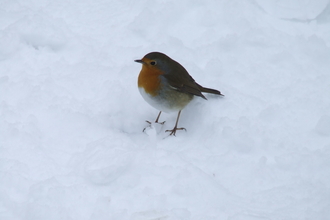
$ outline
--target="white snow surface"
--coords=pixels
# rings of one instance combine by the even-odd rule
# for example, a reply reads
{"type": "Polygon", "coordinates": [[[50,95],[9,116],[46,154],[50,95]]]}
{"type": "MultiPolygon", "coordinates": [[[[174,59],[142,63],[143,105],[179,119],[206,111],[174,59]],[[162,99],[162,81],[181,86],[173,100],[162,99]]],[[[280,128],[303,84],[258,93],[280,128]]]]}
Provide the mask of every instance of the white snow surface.
{"type": "Polygon", "coordinates": [[[133,1],[89,0],[1,0],[0,17],[0,220],[7,220],[120,220],[168,220],[208,220],[217,219],[240,220],[299,219],[330,220],[330,0],[292,0],[288,1],[266,0],[184,0],[180,1],[150,0],[133,1]],[[159,112],[144,101],[137,88],[137,77],[142,65],[133,62],[152,50],[165,53],[182,64],[199,84],[222,91],[224,98],[206,94],[207,100],[196,97],[182,112],[178,127],[185,127],[187,131],[178,131],[175,138],[164,131],[173,128],[177,114],[163,114],[160,121],[166,121],[165,125],[153,124],[149,128],[145,120],[154,120],[159,112]]]}

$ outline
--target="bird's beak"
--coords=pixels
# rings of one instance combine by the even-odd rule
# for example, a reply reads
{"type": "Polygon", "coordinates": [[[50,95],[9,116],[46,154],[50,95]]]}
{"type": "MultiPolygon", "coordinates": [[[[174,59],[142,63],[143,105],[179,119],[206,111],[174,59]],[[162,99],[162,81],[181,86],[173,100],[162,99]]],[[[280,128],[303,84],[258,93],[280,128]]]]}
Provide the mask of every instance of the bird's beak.
{"type": "Polygon", "coordinates": [[[142,60],[134,60],[134,61],[142,64],[146,63],[142,60]]]}
{"type": "Polygon", "coordinates": [[[143,60],[133,60],[136,62],[140,63],[144,63],[143,60]]]}

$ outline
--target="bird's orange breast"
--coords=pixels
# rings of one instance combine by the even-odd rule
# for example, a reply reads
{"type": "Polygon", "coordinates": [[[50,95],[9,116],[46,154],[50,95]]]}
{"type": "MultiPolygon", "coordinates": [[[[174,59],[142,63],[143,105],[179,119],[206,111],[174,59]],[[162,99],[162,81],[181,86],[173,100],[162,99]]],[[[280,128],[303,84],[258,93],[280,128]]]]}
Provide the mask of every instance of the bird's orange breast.
{"type": "Polygon", "coordinates": [[[145,92],[153,96],[156,96],[158,91],[159,90],[161,85],[161,81],[159,77],[162,73],[163,72],[157,69],[146,65],[142,65],[142,69],[139,75],[138,80],[138,87],[143,88],[144,88],[145,92]]]}

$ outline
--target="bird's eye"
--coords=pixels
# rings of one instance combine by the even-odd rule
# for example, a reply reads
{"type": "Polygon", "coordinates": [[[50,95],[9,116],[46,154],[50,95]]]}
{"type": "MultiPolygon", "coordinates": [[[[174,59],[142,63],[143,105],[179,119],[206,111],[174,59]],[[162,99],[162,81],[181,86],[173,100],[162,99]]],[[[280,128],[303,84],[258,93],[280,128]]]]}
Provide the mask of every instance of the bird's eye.
{"type": "Polygon", "coordinates": [[[156,65],[156,61],[151,61],[150,64],[152,65],[156,65]]]}

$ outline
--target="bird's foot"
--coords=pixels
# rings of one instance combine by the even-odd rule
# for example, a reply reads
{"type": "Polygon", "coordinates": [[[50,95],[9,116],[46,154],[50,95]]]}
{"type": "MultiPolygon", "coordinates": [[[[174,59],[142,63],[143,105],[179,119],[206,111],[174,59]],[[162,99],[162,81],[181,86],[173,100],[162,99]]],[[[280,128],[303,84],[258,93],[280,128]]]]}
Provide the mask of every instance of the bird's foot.
{"type": "MultiPolygon", "coordinates": [[[[147,120],[146,121],[149,125],[143,129],[143,131],[144,133],[146,129],[152,127],[152,125],[153,123],[147,120]]],[[[166,122],[165,121],[161,122],[155,121],[154,123],[162,125],[166,122]]]]}
{"type": "MultiPolygon", "coordinates": [[[[161,122],[155,121],[154,123],[160,124],[163,125],[166,121],[161,122]]],[[[147,120],[145,121],[150,125],[153,123],[147,120]]]]}
{"type": "Polygon", "coordinates": [[[168,135],[171,135],[176,136],[176,131],[179,130],[185,130],[186,132],[186,129],[184,128],[179,128],[175,127],[171,130],[167,130],[164,132],[172,132],[168,135]]]}

